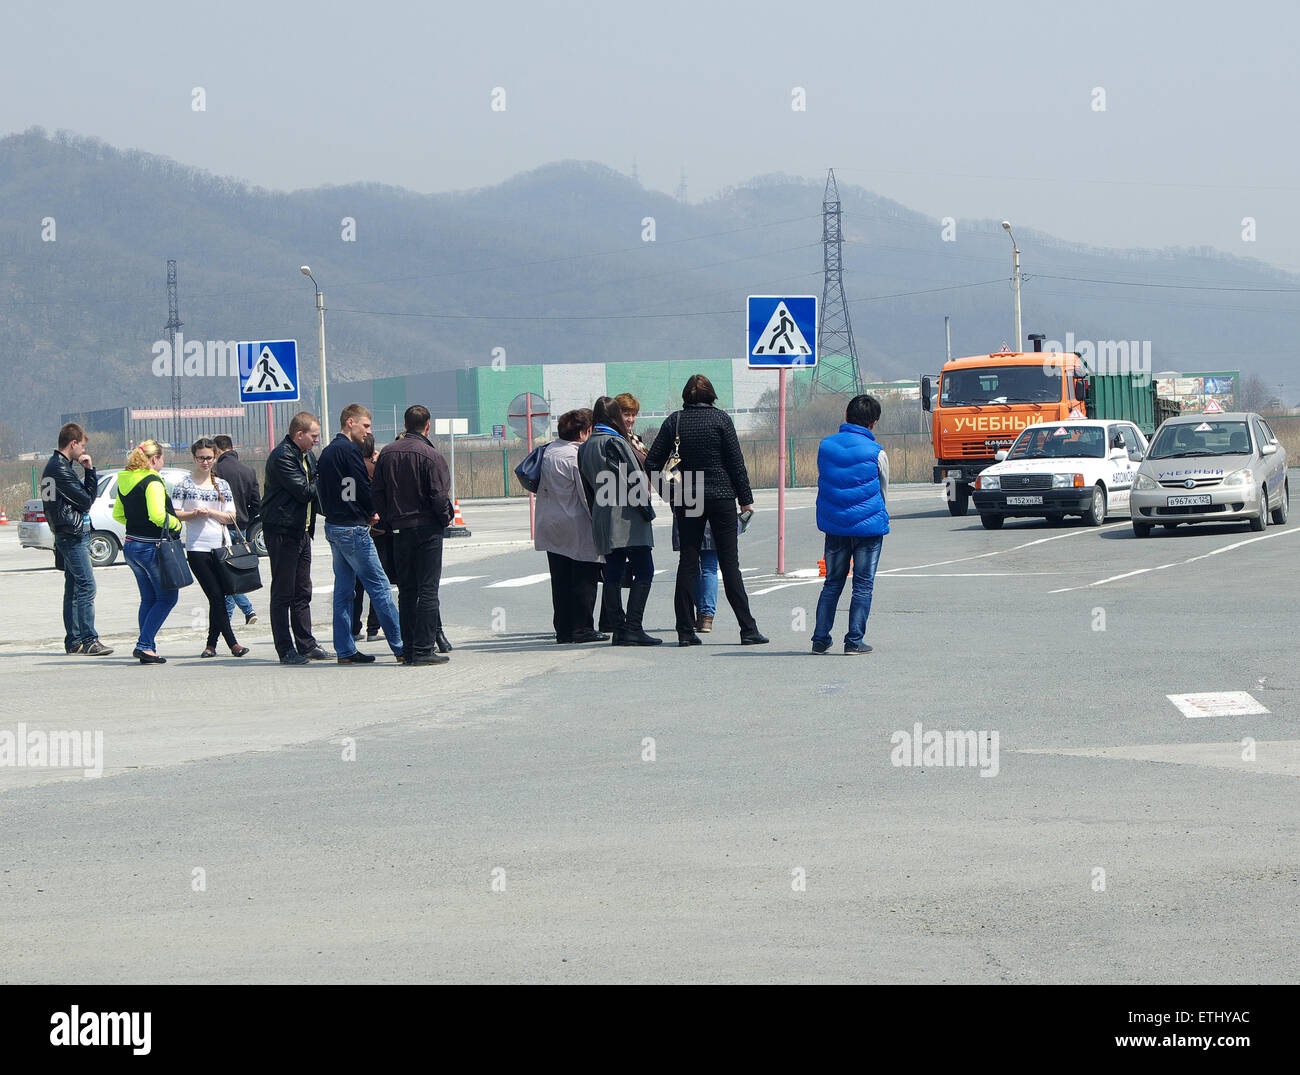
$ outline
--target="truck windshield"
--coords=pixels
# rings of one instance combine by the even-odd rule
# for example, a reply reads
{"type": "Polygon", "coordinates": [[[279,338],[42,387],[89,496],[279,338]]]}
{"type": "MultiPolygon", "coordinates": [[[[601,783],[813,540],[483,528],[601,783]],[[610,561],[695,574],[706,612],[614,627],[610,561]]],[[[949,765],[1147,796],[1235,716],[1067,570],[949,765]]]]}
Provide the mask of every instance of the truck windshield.
{"type": "Polygon", "coordinates": [[[1053,376],[1046,376],[1042,365],[1028,366],[993,366],[949,371],[941,381],[940,405],[946,407],[1011,403],[1041,403],[1056,402],[1061,399],[1061,377],[1059,371],[1053,376]]]}
{"type": "Polygon", "coordinates": [[[1023,432],[1013,445],[1007,456],[1007,460],[1049,458],[1105,458],[1105,431],[1103,427],[1071,425],[1067,423],[1057,426],[1032,428],[1023,432]]]}
{"type": "Polygon", "coordinates": [[[1155,459],[1236,454],[1249,455],[1251,451],[1250,437],[1245,421],[1202,421],[1198,422],[1166,423],[1158,430],[1147,456],[1155,459]]]}

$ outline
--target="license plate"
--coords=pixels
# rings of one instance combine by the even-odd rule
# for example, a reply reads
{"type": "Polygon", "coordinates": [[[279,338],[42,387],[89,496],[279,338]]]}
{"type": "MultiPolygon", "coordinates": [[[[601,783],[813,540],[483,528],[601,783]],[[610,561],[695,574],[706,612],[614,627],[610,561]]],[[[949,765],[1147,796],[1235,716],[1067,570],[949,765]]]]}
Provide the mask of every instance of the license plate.
{"type": "Polygon", "coordinates": [[[1008,496],[1006,500],[1007,506],[1039,506],[1043,504],[1043,499],[1041,495],[1036,496],[1008,496]]]}
{"type": "Polygon", "coordinates": [[[1198,495],[1172,496],[1168,497],[1167,502],[1167,507],[1183,507],[1211,505],[1211,494],[1198,495]]]}

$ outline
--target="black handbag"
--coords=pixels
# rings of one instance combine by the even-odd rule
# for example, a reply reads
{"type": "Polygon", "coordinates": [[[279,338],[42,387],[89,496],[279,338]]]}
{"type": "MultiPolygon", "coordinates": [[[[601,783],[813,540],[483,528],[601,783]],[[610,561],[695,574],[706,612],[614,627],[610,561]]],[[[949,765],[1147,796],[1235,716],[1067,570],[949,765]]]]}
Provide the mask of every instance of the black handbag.
{"type": "Polygon", "coordinates": [[[157,545],[157,560],[161,587],[170,590],[178,590],[192,584],[194,580],[186,555],[184,545],[177,534],[173,534],[168,528],[164,527],[162,536],[157,545]]]}
{"type": "Polygon", "coordinates": [[[261,588],[263,584],[260,575],[259,559],[255,546],[240,532],[236,531],[240,540],[213,550],[213,558],[222,586],[222,592],[227,595],[245,594],[261,588]]]}
{"type": "Polygon", "coordinates": [[[542,461],[548,442],[535,447],[515,469],[516,476],[523,488],[530,493],[537,493],[540,484],[542,461]]]}

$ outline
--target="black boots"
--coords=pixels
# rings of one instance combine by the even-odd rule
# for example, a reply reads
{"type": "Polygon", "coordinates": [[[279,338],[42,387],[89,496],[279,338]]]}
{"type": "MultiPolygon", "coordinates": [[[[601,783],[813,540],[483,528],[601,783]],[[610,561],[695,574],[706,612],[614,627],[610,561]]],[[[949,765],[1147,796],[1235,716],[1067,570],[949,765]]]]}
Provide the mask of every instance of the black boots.
{"type": "Polygon", "coordinates": [[[626,614],[623,618],[623,628],[614,630],[611,645],[619,645],[656,646],[662,644],[662,639],[656,638],[645,633],[642,626],[643,616],[651,587],[649,582],[637,581],[630,587],[626,614]]]}

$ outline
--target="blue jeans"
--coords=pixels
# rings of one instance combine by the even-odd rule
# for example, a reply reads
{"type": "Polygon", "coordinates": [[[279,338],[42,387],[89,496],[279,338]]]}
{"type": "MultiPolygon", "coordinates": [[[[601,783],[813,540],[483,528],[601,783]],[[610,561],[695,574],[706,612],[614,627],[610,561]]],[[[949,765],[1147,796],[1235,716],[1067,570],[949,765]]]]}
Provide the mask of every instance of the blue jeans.
{"type": "Polygon", "coordinates": [[[156,634],[178,601],[180,591],[164,588],[161,584],[157,560],[158,552],[157,545],[149,542],[139,542],[128,539],[124,545],[124,556],[134,574],[141,597],[141,603],[138,616],[139,636],[135,648],[148,652],[156,652],[156,634]]]}
{"type": "Polygon", "coordinates": [[[875,576],[883,544],[883,536],[849,537],[826,534],[825,542],[826,579],[818,601],[813,642],[829,644],[837,606],[851,561],[853,569],[853,586],[850,604],[848,631],[844,639],[845,645],[855,645],[862,642],[871,606],[875,576]]]}
{"type": "Polygon", "coordinates": [[[333,594],[333,643],[338,657],[347,657],[357,652],[352,630],[353,605],[356,582],[360,580],[380,621],[386,642],[395,655],[404,652],[397,607],[392,597],[390,580],[386,576],[367,526],[337,526],[325,523],[325,534],[332,551],[335,584],[333,594]]]}
{"type": "Polygon", "coordinates": [[[700,553],[699,568],[695,591],[695,600],[698,614],[702,616],[715,616],[718,589],[719,563],[717,551],[701,549],[700,553]]]}
{"type": "Polygon", "coordinates": [[[96,588],[89,552],[89,536],[84,530],[74,535],[55,535],[55,546],[62,558],[65,577],[63,608],[63,620],[65,627],[65,652],[94,642],[98,639],[94,619],[94,603],[96,588]]]}
{"type": "MultiPolygon", "coordinates": [[[[233,612],[236,605],[246,617],[253,614],[253,606],[246,594],[226,595],[225,602],[227,618],[233,620],[233,612]]],[[[237,535],[237,527],[227,527],[233,540],[237,535]]]]}

